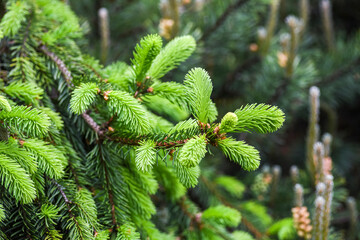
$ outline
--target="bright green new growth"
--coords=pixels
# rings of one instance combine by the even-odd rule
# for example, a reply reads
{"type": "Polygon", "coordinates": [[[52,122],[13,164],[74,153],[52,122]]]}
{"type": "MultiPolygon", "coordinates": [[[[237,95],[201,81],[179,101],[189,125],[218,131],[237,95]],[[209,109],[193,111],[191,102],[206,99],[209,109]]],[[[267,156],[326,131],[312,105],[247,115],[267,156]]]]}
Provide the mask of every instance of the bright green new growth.
{"type": "Polygon", "coordinates": [[[231,112],[229,112],[222,118],[221,122],[220,127],[221,132],[231,132],[236,126],[238,122],[238,118],[236,114],[231,112]]]}
{"type": "MultiPolygon", "coordinates": [[[[195,229],[192,234],[211,239],[221,239],[223,235],[231,237],[225,226],[236,227],[240,221],[240,214],[236,210],[223,206],[212,207],[200,214],[200,210],[187,196],[187,188],[196,186],[201,173],[199,164],[207,151],[207,145],[218,147],[232,160],[238,163],[246,170],[253,170],[259,166],[259,153],[253,148],[226,135],[231,132],[256,130],[260,132],[273,131],[282,125],[283,113],[276,108],[255,106],[250,109],[245,108],[225,115],[221,123],[217,122],[217,109],[211,98],[213,87],[209,74],[204,69],[194,68],[186,75],[184,83],[159,81],[162,77],[190,56],[195,49],[196,43],[192,36],[176,37],[162,49],[162,39],[157,35],[146,36],[136,45],[131,63],[117,62],[105,68],[94,58],[84,55],[75,41],[83,33],[78,21],[68,5],[58,0],[37,0],[32,1],[7,1],[7,12],[0,25],[0,33],[5,35],[4,43],[12,45],[4,56],[7,79],[2,82],[1,89],[4,96],[0,95],[0,119],[3,125],[1,134],[6,141],[0,142],[0,185],[5,190],[0,203],[0,236],[57,239],[174,239],[178,233],[189,239],[196,239],[176,227],[168,233],[161,233],[153,222],[162,215],[153,216],[159,208],[157,197],[166,203],[171,201],[174,208],[186,214],[184,220],[199,221],[204,229],[195,229]],[[17,207],[21,207],[22,215],[16,219],[17,207]],[[16,103],[24,103],[34,107],[16,106],[16,103]],[[23,223],[22,230],[16,229],[23,223]],[[191,113],[195,119],[188,118],[191,113]]],[[[224,190],[238,199],[244,190],[243,184],[235,179],[223,176],[215,180],[214,189],[224,190]]]]}
{"type": "Polygon", "coordinates": [[[23,168],[28,172],[31,174],[33,174],[37,171],[38,167],[37,163],[32,154],[24,149],[19,147],[17,142],[16,141],[12,142],[7,142],[1,141],[0,144],[0,153],[5,155],[12,159],[16,160],[21,166],[23,168]]]}
{"type": "Polygon", "coordinates": [[[0,169],[1,175],[0,177],[1,185],[4,186],[7,191],[11,193],[14,198],[18,201],[24,204],[32,202],[36,196],[36,192],[34,184],[30,177],[22,167],[14,160],[10,158],[3,154],[0,154],[0,169]]]}
{"type": "Polygon", "coordinates": [[[0,24],[0,28],[3,33],[3,35],[8,36],[12,36],[16,35],[21,27],[21,24],[26,20],[26,16],[28,12],[28,4],[22,1],[17,1],[13,3],[8,7],[8,11],[4,16],[0,24]]]}
{"type": "Polygon", "coordinates": [[[230,176],[222,176],[215,179],[215,183],[216,183],[222,187],[228,192],[232,195],[238,198],[240,198],[243,194],[246,188],[244,184],[235,178],[230,176]]]}
{"type": "Polygon", "coordinates": [[[108,93],[109,100],[108,98],[108,105],[111,111],[118,116],[119,120],[130,127],[128,128],[139,133],[144,133],[148,132],[150,127],[146,111],[142,105],[132,96],[129,93],[121,91],[112,91],[108,93]]]}
{"type": "Polygon", "coordinates": [[[238,123],[235,130],[241,132],[247,132],[254,131],[260,133],[266,133],[273,132],[280,128],[284,121],[284,113],[280,109],[275,106],[273,106],[262,104],[251,104],[234,111],[238,118],[238,123]]]}
{"type": "Polygon", "coordinates": [[[120,226],[119,232],[119,236],[118,236],[117,240],[135,240],[140,239],[140,235],[133,226],[132,226],[128,224],[123,224],[125,225],[120,226]]]}
{"type": "Polygon", "coordinates": [[[213,109],[212,104],[213,104],[210,98],[213,89],[210,77],[207,72],[203,69],[199,68],[193,68],[185,77],[184,86],[185,84],[187,92],[186,96],[190,110],[197,120],[201,122],[206,123],[216,120],[217,112],[215,107],[215,111],[209,111],[213,109]]]}
{"type": "Polygon", "coordinates": [[[80,114],[86,111],[93,102],[94,102],[98,89],[97,85],[94,83],[83,83],[73,91],[73,93],[72,97],[70,101],[70,107],[73,113],[80,114]]]}
{"type": "Polygon", "coordinates": [[[27,139],[22,145],[30,152],[34,154],[34,158],[36,158],[38,163],[38,167],[51,178],[58,179],[62,177],[64,173],[64,168],[67,162],[65,157],[62,152],[55,147],[41,140],[36,139],[27,139]]]}
{"type": "Polygon", "coordinates": [[[223,225],[231,227],[235,227],[239,225],[241,218],[240,212],[232,208],[226,207],[228,206],[219,205],[217,206],[208,208],[208,209],[204,211],[201,218],[204,220],[213,221],[223,225]]]}
{"type": "Polygon", "coordinates": [[[10,112],[2,111],[0,113],[0,119],[11,128],[15,129],[19,131],[25,132],[33,136],[41,136],[45,135],[48,131],[49,126],[51,125],[49,117],[41,111],[37,109],[32,109],[25,106],[14,106],[10,112]]]}
{"type": "Polygon", "coordinates": [[[230,160],[231,160],[237,163],[245,170],[250,171],[254,170],[258,168],[260,164],[260,159],[259,152],[252,146],[246,144],[242,141],[237,141],[230,137],[222,140],[218,141],[219,146],[226,156],[230,158],[230,160]]]}
{"type": "Polygon", "coordinates": [[[146,141],[142,141],[140,144],[140,148],[139,146],[136,150],[136,154],[135,161],[137,169],[143,172],[150,172],[155,162],[156,155],[155,144],[153,141],[150,140],[146,141]]]}
{"type": "Polygon", "coordinates": [[[41,211],[39,215],[39,219],[44,220],[47,227],[51,227],[52,225],[56,225],[56,218],[57,220],[60,216],[59,214],[58,216],[59,209],[55,206],[51,204],[43,204],[41,207],[41,211]]]}
{"type": "Polygon", "coordinates": [[[0,204],[0,223],[1,221],[1,220],[5,218],[5,214],[4,210],[3,205],[0,204]]]}
{"type": "Polygon", "coordinates": [[[176,172],[177,176],[182,184],[187,188],[194,187],[196,186],[198,182],[198,178],[200,174],[200,169],[198,165],[195,165],[197,166],[191,168],[185,167],[176,161],[175,162],[176,172]]]}
{"type": "Polygon", "coordinates": [[[52,110],[52,109],[45,107],[40,107],[39,109],[45,113],[50,119],[51,121],[57,129],[61,130],[63,128],[64,124],[61,117],[59,113],[52,110]]]}
{"type": "Polygon", "coordinates": [[[195,49],[196,45],[195,39],[191,36],[184,36],[180,37],[176,37],[165,46],[160,52],[154,60],[147,74],[149,76],[153,79],[159,79],[163,77],[167,73],[173,69],[188,58],[192,54],[195,49]]]}
{"type": "Polygon", "coordinates": [[[181,149],[178,156],[178,160],[182,166],[183,165],[184,167],[191,168],[197,166],[204,157],[207,151],[206,150],[206,140],[204,135],[199,136],[201,137],[196,137],[188,141],[181,149]]]}
{"type": "Polygon", "coordinates": [[[27,104],[32,104],[36,105],[37,104],[37,100],[41,99],[44,91],[33,83],[31,82],[27,83],[23,83],[19,81],[15,81],[17,82],[13,82],[4,88],[4,92],[8,95],[14,98],[17,98],[21,100],[27,104]]]}
{"type": "Polygon", "coordinates": [[[11,107],[9,103],[5,97],[1,95],[0,96],[0,109],[5,111],[9,112],[11,111],[11,107]]]}
{"type": "Polygon", "coordinates": [[[145,80],[145,76],[153,61],[158,54],[159,54],[162,47],[162,40],[160,36],[156,34],[152,34],[154,35],[148,35],[140,40],[140,44],[136,44],[135,50],[133,54],[134,55],[134,59],[132,59],[133,69],[134,69],[135,77],[136,82],[141,82],[145,80]]]}
{"type": "Polygon", "coordinates": [[[232,234],[233,239],[236,240],[255,240],[249,233],[242,231],[234,231],[232,234]]]}

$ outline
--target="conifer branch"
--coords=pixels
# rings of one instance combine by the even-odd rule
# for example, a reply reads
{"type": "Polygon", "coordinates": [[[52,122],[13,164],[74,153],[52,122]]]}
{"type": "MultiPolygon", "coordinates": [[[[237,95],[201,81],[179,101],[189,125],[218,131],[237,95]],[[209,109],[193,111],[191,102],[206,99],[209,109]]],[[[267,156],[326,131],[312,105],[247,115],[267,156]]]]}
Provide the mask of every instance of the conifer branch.
{"type": "MultiPolygon", "coordinates": [[[[99,151],[100,156],[99,156],[102,166],[103,164],[104,171],[106,188],[108,193],[109,200],[111,208],[112,222],[113,227],[115,228],[117,225],[115,209],[115,205],[112,191],[110,185],[109,175],[107,167],[107,163],[106,163],[102,154],[102,151],[99,151]]],[[[100,149],[101,148],[101,144],[99,144],[100,149]]]]}
{"type": "Polygon", "coordinates": [[[106,133],[106,131],[102,129],[101,128],[87,112],[81,114],[82,117],[85,121],[97,134],[100,138],[103,138],[105,133],[106,133]]]}
{"type": "Polygon", "coordinates": [[[204,31],[204,33],[199,40],[200,41],[204,41],[213,33],[220,27],[222,26],[222,25],[230,15],[233,12],[242,6],[250,0],[239,0],[233,4],[230,4],[227,8],[222,14],[216,21],[215,24],[208,29],[204,31]]]}
{"type": "Polygon", "coordinates": [[[55,180],[46,176],[47,179],[51,180],[51,181],[56,187],[60,193],[62,197],[63,198],[68,210],[69,216],[74,222],[77,228],[78,229],[81,236],[81,240],[85,239],[83,235],[81,226],[77,219],[73,213],[72,211],[71,204],[73,204],[73,202],[69,200],[69,199],[64,191],[64,187],[61,185],[55,180]]]}
{"type": "Polygon", "coordinates": [[[74,87],[73,83],[72,82],[73,77],[72,79],[71,73],[68,69],[63,61],[56,55],[47,48],[46,45],[42,44],[41,44],[39,48],[43,53],[47,56],[56,64],[58,68],[61,72],[66,81],[68,87],[74,87]]]}

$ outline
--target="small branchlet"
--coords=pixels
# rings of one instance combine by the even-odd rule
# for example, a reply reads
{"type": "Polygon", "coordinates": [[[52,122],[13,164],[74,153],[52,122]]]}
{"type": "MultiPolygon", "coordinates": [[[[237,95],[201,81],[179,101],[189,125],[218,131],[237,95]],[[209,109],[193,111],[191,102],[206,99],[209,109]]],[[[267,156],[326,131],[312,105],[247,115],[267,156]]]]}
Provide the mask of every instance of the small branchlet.
{"type": "Polygon", "coordinates": [[[324,145],[320,142],[316,142],[313,149],[314,151],[314,161],[316,168],[316,181],[319,182],[324,182],[324,145]]]}
{"type": "Polygon", "coordinates": [[[275,165],[274,167],[273,165],[272,172],[273,177],[272,180],[271,192],[270,201],[273,205],[274,204],[277,194],[279,182],[280,181],[282,169],[281,168],[279,165],[275,165]]]}
{"type": "Polygon", "coordinates": [[[318,128],[317,126],[319,118],[319,111],[320,101],[319,99],[320,95],[320,91],[318,87],[314,86],[310,88],[309,93],[310,97],[309,98],[310,111],[309,118],[309,123],[307,137],[307,155],[306,164],[311,177],[315,180],[315,176],[316,170],[314,162],[313,147],[316,141],[317,141],[318,133],[318,128]]]}
{"type": "Polygon", "coordinates": [[[303,194],[304,190],[301,184],[297,184],[294,186],[295,198],[295,206],[298,207],[302,207],[303,205],[303,194]]]}
{"type": "Polygon", "coordinates": [[[299,35],[303,28],[303,21],[300,19],[296,17],[291,15],[286,18],[286,24],[289,26],[290,30],[290,34],[291,38],[290,39],[290,43],[288,53],[288,57],[286,67],[286,77],[290,78],[292,76],[294,67],[294,63],[296,56],[297,49],[299,44],[299,35]]]}
{"type": "Polygon", "coordinates": [[[299,170],[297,166],[293,165],[292,165],[290,169],[290,176],[293,183],[293,184],[297,184],[299,181],[299,170]]]}
{"type": "Polygon", "coordinates": [[[331,216],[331,207],[333,195],[333,176],[331,175],[326,175],[325,180],[325,184],[326,186],[324,196],[325,200],[324,211],[322,218],[323,218],[322,223],[322,228],[321,226],[322,232],[322,240],[326,240],[328,239],[329,231],[331,216]]]}
{"type": "Polygon", "coordinates": [[[108,52],[110,43],[110,39],[109,22],[109,17],[108,10],[105,8],[100,8],[98,12],[99,21],[99,25],[101,40],[101,50],[100,59],[102,64],[105,64],[107,59],[108,52]]]}
{"type": "Polygon", "coordinates": [[[331,8],[331,2],[328,0],[321,0],[320,3],[320,9],[322,18],[323,28],[324,33],[327,46],[330,51],[334,51],[335,50],[334,35],[333,24],[331,8]]]}
{"type": "Polygon", "coordinates": [[[322,240],[322,230],[321,228],[323,224],[323,216],[325,205],[325,199],[321,196],[317,196],[316,200],[315,201],[315,208],[314,225],[314,229],[313,233],[314,237],[314,240],[322,240]]]}
{"type": "Polygon", "coordinates": [[[270,7],[270,10],[267,23],[266,30],[266,35],[263,43],[261,47],[261,52],[263,56],[267,54],[268,51],[271,44],[271,41],[274,34],[278,18],[279,12],[279,5],[280,1],[278,0],[272,0],[270,7]]]}
{"type": "Polygon", "coordinates": [[[307,26],[309,20],[310,6],[309,0],[300,0],[299,2],[300,16],[301,20],[302,18],[303,23],[303,27],[300,35],[304,35],[303,34],[307,26]]]}
{"type": "Polygon", "coordinates": [[[332,135],[329,133],[325,133],[322,138],[322,140],[324,147],[324,156],[325,158],[330,156],[332,139],[332,135]]]}

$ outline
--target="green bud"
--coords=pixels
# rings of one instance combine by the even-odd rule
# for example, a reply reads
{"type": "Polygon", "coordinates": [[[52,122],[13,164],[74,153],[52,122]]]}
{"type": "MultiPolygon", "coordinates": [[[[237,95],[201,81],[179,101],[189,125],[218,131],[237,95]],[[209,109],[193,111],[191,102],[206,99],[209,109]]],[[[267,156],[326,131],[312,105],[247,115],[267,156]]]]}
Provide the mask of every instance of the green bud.
{"type": "Polygon", "coordinates": [[[220,126],[220,131],[223,132],[229,132],[235,128],[237,124],[238,120],[238,118],[236,114],[232,112],[228,112],[222,119],[220,126]]]}

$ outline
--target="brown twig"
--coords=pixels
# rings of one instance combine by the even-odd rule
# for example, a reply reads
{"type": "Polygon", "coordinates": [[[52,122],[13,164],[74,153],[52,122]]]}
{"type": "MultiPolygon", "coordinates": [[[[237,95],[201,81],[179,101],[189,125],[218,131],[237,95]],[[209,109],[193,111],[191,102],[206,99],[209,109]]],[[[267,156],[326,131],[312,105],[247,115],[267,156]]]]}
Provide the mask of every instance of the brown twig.
{"type": "Polygon", "coordinates": [[[229,5],[225,11],[223,13],[217,20],[213,26],[212,26],[208,29],[204,31],[204,33],[199,40],[199,41],[203,41],[206,39],[220,27],[225,21],[229,16],[229,15],[250,0],[239,0],[233,4],[229,5]]]}
{"type": "MultiPolygon", "coordinates": [[[[51,180],[52,183],[56,186],[63,198],[65,202],[68,209],[68,211],[70,218],[72,218],[75,223],[77,228],[80,230],[81,228],[79,223],[76,218],[72,212],[72,210],[70,204],[73,204],[73,202],[69,200],[67,196],[63,190],[65,188],[62,186],[57,182],[54,179],[47,177],[47,179],[51,180]]],[[[81,235],[83,234],[82,233],[82,231],[79,231],[81,235]]],[[[81,239],[84,239],[83,236],[81,236],[81,239]]]]}
{"type": "Polygon", "coordinates": [[[40,48],[40,50],[52,60],[57,66],[61,72],[66,81],[68,87],[74,87],[73,83],[72,82],[72,78],[71,73],[66,66],[63,61],[47,48],[45,45],[41,44],[39,48],[40,48]]]}
{"type": "Polygon", "coordinates": [[[103,138],[106,132],[106,130],[102,129],[101,128],[88,113],[89,112],[85,112],[81,114],[82,117],[85,121],[97,134],[100,138],[103,138]]]}

